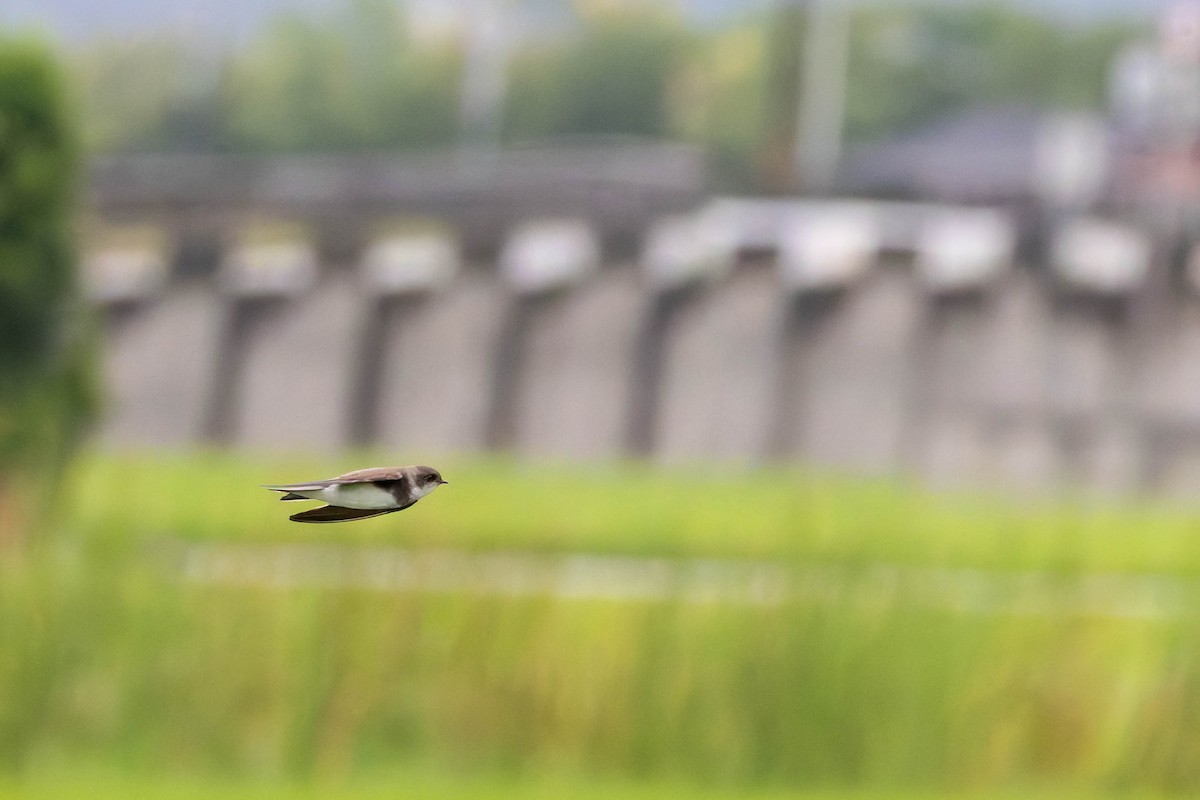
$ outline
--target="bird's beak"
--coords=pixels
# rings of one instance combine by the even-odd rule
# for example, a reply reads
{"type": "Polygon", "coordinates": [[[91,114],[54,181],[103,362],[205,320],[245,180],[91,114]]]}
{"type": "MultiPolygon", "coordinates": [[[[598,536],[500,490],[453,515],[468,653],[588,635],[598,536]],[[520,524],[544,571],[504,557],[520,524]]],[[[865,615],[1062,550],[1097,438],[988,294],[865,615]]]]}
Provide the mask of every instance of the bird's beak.
{"type": "Polygon", "coordinates": [[[449,482],[445,480],[440,480],[439,483],[439,485],[448,484],[449,482]]]}

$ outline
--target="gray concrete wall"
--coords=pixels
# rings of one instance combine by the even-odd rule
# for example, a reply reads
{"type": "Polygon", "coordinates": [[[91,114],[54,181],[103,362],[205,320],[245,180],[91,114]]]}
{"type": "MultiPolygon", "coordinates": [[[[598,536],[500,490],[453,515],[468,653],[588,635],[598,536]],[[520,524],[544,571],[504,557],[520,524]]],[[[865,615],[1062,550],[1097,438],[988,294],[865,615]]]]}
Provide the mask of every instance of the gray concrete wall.
{"type": "Polygon", "coordinates": [[[985,481],[989,451],[985,388],[990,364],[979,357],[986,351],[996,314],[996,302],[992,292],[976,291],[959,296],[928,297],[922,319],[915,332],[913,390],[911,428],[905,439],[905,457],[909,469],[926,477],[934,485],[940,487],[959,487],[977,485],[985,481]]]}
{"type": "MultiPolygon", "coordinates": [[[[1200,482],[1200,298],[1176,289],[1143,296],[1126,284],[1080,290],[1034,258],[948,289],[930,282],[898,222],[865,271],[854,268],[835,236],[813,249],[814,283],[791,283],[771,246],[774,225],[788,224],[786,213],[754,227],[750,245],[726,251],[729,260],[683,264],[679,284],[654,284],[636,262],[607,253],[608,267],[561,273],[545,286],[522,288],[492,262],[467,264],[451,280],[390,289],[368,281],[358,263],[324,267],[315,287],[256,297],[225,295],[213,284],[180,283],[107,312],[105,364],[111,402],[100,438],[111,447],[177,446],[210,440],[258,450],[327,450],[354,445],[395,452],[397,460],[432,460],[442,453],[497,450],[534,458],[607,459],[634,456],[667,462],[757,463],[770,459],[863,474],[911,474],[940,486],[1003,486],[1038,491],[1054,486],[1114,492],[1150,487],[1195,497],[1200,482]]],[[[891,220],[920,219],[919,206],[891,220]]]]}
{"type": "Polygon", "coordinates": [[[1200,486],[1200,299],[1192,295],[1176,295],[1160,305],[1152,321],[1153,328],[1140,344],[1133,373],[1136,419],[1144,452],[1141,475],[1142,482],[1182,497],[1195,497],[1200,486]]]}
{"type": "Polygon", "coordinates": [[[542,299],[532,307],[520,355],[521,380],[513,398],[513,448],[524,455],[579,459],[619,457],[623,452],[628,424],[634,357],[639,325],[644,309],[645,295],[635,269],[628,265],[611,267],[565,295],[542,299]]]}
{"type": "Polygon", "coordinates": [[[107,309],[104,315],[105,345],[103,355],[105,417],[99,434],[105,445],[132,448],[147,446],[168,446],[196,440],[202,433],[208,396],[217,368],[217,348],[222,320],[220,299],[213,291],[197,285],[183,285],[160,299],[148,299],[128,307],[107,309]]]}
{"type": "Polygon", "coordinates": [[[777,333],[783,298],[769,263],[743,264],[727,281],[699,294],[680,306],[666,334],[653,451],[661,460],[692,461],[707,459],[748,462],[762,459],[770,429],[773,379],[776,371],[777,333]]]}
{"type": "Polygon", "coordinates": [[[981,403],[986,425],[984,479],[991,483],[1035,490],[1050,485],[1060,477],[1060,454],[1055,446],[1053,421],[1050,416],[1047,389],[1047,350],[1050,345],[1051,300],[1040,276],[1020,267],[1007,276],[996,289],[994,318],[979,361],[985,366],[981,403]]]}
{"type": "Polygon", "coordinates": [[[1047,374],[1050,415],[1056,421],[1057,447],[1063,454],[1063,470],[1068,479],[1080,485],[1115,490],[1131,488],[1137,481],[1141,455],[1135,438],[1129,429],[1130,399],[1135,388],[1132,382],[1128,300],[1066,298],[1058,303],[1051,316],[1047,374]]]}
{"type": "Polygon", "coordinates": [[[412,454],[415,461],[426,454],[482,450],[486,446],[488,417],[491,408],[494,354],[507,302],[507,290],[497,278],[477,269],[461,274],[452,285],[427,296],[407,299],[393,308],[380,340],[380,387],[373,409],[376,427],[366,443],[402,455],[412,454]]]}
{"type": "Polygon", "coordinates": [[[912,272],[899,267],[884,265],[835,301],[836,308],[802,332],[803,340],[792,348],[792,361],[782,367],[800,375],[796,407],[784,424],[792,430],[788,437],[795,444],[792,457],[841,469],[881,474],[900,470],[904,464],[905,432],[914,399],[915,342],[924,301],[912,272]]]}
{"type": "Polygon", "coordinates": [[[221,368],[237,370],[236,381],[232,394],[233,406],[227,440],[241,446],[293,451],[327,451],[342,446],[347,438],[352,379],[355,367],[354,337],[363,317],[363,297],[347,274],[331,276],[312,290],[294,299],[242,300],[238,311],[251,315],[236,344],[235,360],[221,368]]]}

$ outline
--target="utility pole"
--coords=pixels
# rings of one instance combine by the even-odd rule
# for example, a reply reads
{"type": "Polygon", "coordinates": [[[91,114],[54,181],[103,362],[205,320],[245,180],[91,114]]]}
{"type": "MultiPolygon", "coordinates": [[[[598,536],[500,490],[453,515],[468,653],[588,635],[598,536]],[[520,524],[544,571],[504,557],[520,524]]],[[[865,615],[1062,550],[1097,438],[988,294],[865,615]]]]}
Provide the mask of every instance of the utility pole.
{"type": "Polygon", "coordinates": [[[820,193],[830,189],[836,176],[841,156],[849,55],[850,15],[849,0],[809,0],[800,78],[801,94],[799,102],[794,158],[795,171],[802,189],[809,193],[820,193]]]}
{"type": "Polygon", "coordinates": [[[502,132],[504,103],[507,89],[507,63],[514,39],[504,7],[506,0],[473,0],[471,12],[467,17],[465,65],[460,108],[460,143],[487,152],[493,152],[499,149],[502,132]]]}

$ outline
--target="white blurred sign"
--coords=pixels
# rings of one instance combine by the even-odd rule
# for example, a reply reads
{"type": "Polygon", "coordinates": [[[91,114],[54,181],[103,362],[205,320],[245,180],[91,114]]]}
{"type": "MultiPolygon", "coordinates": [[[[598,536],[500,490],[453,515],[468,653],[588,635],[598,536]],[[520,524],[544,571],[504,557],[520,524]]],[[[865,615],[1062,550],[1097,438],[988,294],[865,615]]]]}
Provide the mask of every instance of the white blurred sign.
{"type": "Polygon", "coordinates": [[[580,219],[531,221],[517,229],[507,241],[500,256],[501,273],[518,292],[531,294],[547,291],[577,282],[600,266],[600,248],[596,234],[588,224],[580,219]]]}
{"type": "Polygon", "coordinates": [[[1013,222],[1003,213],[990,210],[947,210],[932,213],[918,231],[915,252],[916,269],[928,287],[935,292],[949,292],[980,288],[995,278],[1011,265],[1016,245],[1016,231],[1013,222]]]}
{"type": "Polygon", "coordinates": [[[1142,282],[1148,270],[1151,256],[1151,245],[1147,236],[1138,230],[1113,222],[1092,218],[1080,218],[1067,224],[1056,233],[1052,245],[1052,263],[1060,278],[1070,286],[1103,294],[1119,294],[1129,292],[1142,282]]]}
{"type": "Polygon", "coordinates": [[[460,258],[457,246],[447,235],[429,234],[391,236],[376,242],[369,247],[363,258],[363,277],[369,287],[380,294],[400,294],[433,290],[448,284],[459,269],[460,258]]]}
{"type": "Polygon", "coordinates": [[[777,249],[781,220],[791,213],[796,204],[788,201],[736,198],[719,198],[714,200],[698,213],[698,223],[715,246],[727,250],[734,256],[739,252],[777,249]]]}
{"type": "Polygon", "coordinates": [[[315,283],[317,275],[317,259],[312,246],[303,242],[292,241],[267,244],[243,245],[233,250],[223,263],[219,278],[221,287],[233,294],[244,297],[282,297],[300,294],[308,289],[315,283]]]}
{"type": "Polygon", "coordinates": [[[136,301],[146,299],[158,293],[166,284],[168,270],[164,254],[157,247],[107,247],[88,254],[84,259],[82,271],[85,295],[89,300],[99,303],[115,303],[136,301]]]}
{"type": "Polygon", "coordinates": [[[779,267],[784,284],[794,290],[829,288],[848,284],[867,271],[880,254],[880,228],[874,214],[866,207],[834,204],[795,212],[784,225],[780,237],[779,267]]]}
{"type": "Polygon", "coordinates": [[[642,256],[642,266],[652,287],[660,291],[674,288],[705,279],[717,277],[728,272],[733,260],[733,251],[727,235],[721,230],[707,224],[704,215],[681,217],[670,217],[657,221],[648,232],[642,256]]]}

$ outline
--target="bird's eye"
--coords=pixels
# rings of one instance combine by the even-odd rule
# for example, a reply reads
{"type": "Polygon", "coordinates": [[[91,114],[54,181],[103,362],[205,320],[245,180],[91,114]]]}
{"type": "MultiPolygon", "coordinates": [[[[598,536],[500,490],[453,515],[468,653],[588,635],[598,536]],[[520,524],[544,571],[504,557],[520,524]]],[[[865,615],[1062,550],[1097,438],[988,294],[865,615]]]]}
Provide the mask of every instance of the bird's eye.
{"type": "Polygon", "coordinates": [[[435,482],[439,480],[439,477],[436,475],[428,475],[426,478],[426,482],[435,482]]]}

